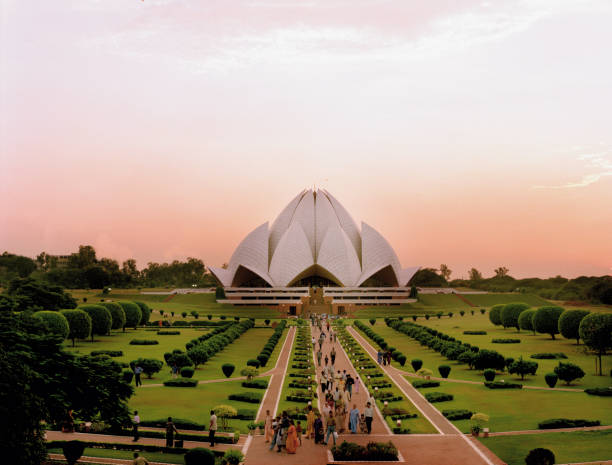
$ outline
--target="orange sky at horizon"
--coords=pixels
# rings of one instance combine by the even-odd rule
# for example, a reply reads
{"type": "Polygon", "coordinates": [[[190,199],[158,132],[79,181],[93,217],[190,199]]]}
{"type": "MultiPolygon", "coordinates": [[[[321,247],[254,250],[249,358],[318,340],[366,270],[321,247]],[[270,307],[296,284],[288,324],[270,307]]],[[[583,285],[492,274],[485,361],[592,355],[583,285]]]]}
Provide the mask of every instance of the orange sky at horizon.
{"type": "Polygon", "coordinates": [[[612,103],[612,65],[602,44],[612,43],[612,5],[605,1],[564,2],[541,0],[388,2],[329,0],[325,2],[274,1],[198,2],[184,0],[23,2],[0,0],[0,249],[33,257],[42,251],[59,255],[77,250],[79,244],[94,244],[100,256],[136,259],[141,269],[148,262],[198,257],[213,267],[228,261],[239,241],[262,222],[271,221],[300,190],[314,185],[328,189],[359,222],[366,221],[390,242],[403,266],[437,267],[444,262],[453,270],[452,278],[465,277],[472,266],[491,276],[495,267],[506,266],[515,278],[612,274],[612,145],[608,110],[612,103]]]}

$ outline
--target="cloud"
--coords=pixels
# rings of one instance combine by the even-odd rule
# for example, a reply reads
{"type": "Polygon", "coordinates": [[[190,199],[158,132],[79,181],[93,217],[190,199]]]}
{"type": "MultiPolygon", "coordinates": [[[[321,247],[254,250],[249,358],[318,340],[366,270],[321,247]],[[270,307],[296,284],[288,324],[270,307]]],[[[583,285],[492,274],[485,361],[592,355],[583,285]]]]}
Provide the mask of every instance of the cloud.
{"type": "MultiPolygon", "coordinates": [[[[592,172],[583,175],[579,180],[568,182],[564,184],[556,185],[539,185],[531,186],[535,189],[570,189],[587,187],[599,181],[608,176],[612,176],[612,148],[605,150],[601,150],[601,143],[596,151],[590,151],[576,155],[574,160],[585,162],[584,168],[592,172]]],[[[576,147],[571,147],[570,152],[575,151],[576,147]]],[[[584,147],[578,146],[582,149],[584,147]]]]}

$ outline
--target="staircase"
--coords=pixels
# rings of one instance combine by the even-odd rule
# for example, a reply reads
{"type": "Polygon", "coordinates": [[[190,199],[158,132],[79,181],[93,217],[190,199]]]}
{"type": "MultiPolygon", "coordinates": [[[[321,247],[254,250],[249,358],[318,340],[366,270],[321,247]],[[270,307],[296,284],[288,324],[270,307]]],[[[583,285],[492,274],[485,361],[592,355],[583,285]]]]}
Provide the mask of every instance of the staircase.
{"type": "Polygon", "coordinates": [[[332,305],[328,303],[325,303],[323,292],[323,288],[319,287],[314,288],[312,286],[309,291],[309,296],[307,300],[303,306],[303,316],[306,317],[312,313],[320,314],[325,313],[330,314],[332,311],[332,305]]]}

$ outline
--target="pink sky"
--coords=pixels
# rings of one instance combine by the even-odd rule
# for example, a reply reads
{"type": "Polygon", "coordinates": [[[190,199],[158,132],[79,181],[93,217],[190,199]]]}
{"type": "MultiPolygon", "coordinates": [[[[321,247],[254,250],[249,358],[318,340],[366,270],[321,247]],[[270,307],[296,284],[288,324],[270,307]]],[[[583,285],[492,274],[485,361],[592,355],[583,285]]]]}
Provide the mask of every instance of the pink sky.
{"type": "Polygon", "coordinates": [[[252,229],[275,216],[303,188],[315,185],[329,189],[358,221],[367,221],[389,240],[404,266],[449,264],[454,277],[465,277],[472,265],[488,276],[496,266],[506,265],[515,277],[612,273],[612,63],[610,56],[612,5],[609,1],[521,0],[512,1],[258,0],[241,1],[117,0],[0,1],[0,249],[32,256],[44,250],[56,254],[75,251],[79,244],[93,244],[101,257],[136,258],[142,268],[147,262],[198,257],[211,266],[226,262],[240,240],[252,229]]]}

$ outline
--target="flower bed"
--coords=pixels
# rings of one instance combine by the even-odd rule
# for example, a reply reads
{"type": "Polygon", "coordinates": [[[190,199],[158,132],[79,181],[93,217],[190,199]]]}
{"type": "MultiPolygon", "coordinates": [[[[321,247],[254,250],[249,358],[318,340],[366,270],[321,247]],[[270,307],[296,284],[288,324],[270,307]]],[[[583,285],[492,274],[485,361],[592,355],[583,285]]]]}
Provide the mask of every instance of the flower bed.
{"type": "Polygon", "coordinates": [[[430,393],[426,393],[425,396],[428,402],[433,403],[448,401],[452,401],[454,398],[454,396],[450,394],[439,392],[432,392],[430,393]]]}
{"type": "Polygon", "coordinates": [[[370,442],[365,447],[357,444],[344,441],[338,446],[332,446],[331,453],[335,461],[398,461],[398,451],[392,442],[382,443],[370,442]]]}

